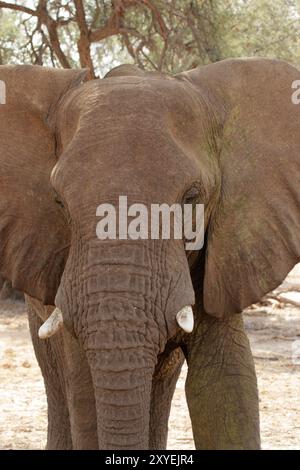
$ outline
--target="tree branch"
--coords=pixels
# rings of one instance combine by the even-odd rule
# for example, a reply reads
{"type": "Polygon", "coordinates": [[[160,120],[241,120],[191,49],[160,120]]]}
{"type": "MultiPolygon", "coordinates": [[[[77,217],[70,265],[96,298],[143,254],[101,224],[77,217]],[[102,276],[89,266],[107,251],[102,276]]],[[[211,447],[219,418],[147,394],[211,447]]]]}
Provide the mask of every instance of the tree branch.
{"type": "Polygon", "coordinates": [[[0,1],[0,8],[5,8],[9,9],[26,13],[32,16],[38,16],[38,14],[37,10],[34,10],[32,9],[21,5],[0,1]]]}
{"type": "Polygon", "coordinates": [[[81,67],[87,67],[90,71],[89,78],[95,78],[95,73],[91,55],[90,44],[91,46],[90,36],[90,32],[86,22],[86,18],[83,4],[82,0],[74,0],[75,7],[76,11],[76,17],[80,35],[77,45],[80,58],[81,67]]]}
{"type": "MultiPolygon", "coordinates": [[[[140,0],[140,2],[151,10],[154,18],[156,21],[159,27],[159,34],[166,40],[169,34],[168,28],[167,27],[160,12],[156,6],[149,0],[140,0]]],[[[139,3],[139,1],[136,2],[139,3]]]]}
{"type": "MultiPolygon", "coordinates": [[[[122,0],[116,0],[112,2],[112,6],[113,10],[111,15],[104,26],[93,31],[90,31],[89,36],[90,42],[98,42],[110,36],[118,34],[121,26],[121,18],[123,18],[124,12],[124,6],[122,0]]],[[[128,5],[132,3],[130,1],[128,5]]]]}
{"type": "Polygon", "coordinates": [[[62,67],[67,68],[71,68],[70,64],[66,56],[62,50],[61,47],[57,31],[57,28],[65,22],[62,21],[61,23],[53,19],[49,14],[47,8],[47,0],[39,0],[39,2],[36,10],[17,4],[8,3],[6,2],[0,1],[0,8],[6,8],[12,10],[19,11],[38,18],[37,29],[40,29],[40,25],[45,25],[47,29],[49,36],[49,41],[62,67]]]}
{"type": "Polygon", "coordinates": [[[37,10],[39,21],[42,24],[46,26],[49,36],[49,40],[52,47],[57,57],[59,62],[63,68],[71,68],[69,61],[64,53],[61,48],[57,30],[58,24],[49,14],[47,8],[47,0],[39,0],[37,10]]]}

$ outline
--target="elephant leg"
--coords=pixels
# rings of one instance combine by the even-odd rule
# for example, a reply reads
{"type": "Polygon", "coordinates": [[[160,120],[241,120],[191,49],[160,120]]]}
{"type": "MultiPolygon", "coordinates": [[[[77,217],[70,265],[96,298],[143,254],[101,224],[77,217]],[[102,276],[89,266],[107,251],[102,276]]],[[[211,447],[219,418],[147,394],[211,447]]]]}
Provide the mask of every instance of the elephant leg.
{"type": "Polygon", "coordinates": [[[26,300],[31,334],[36,356],[43,375],[47,397],[48,407],[48,430],[47,449],[98,449],[98,442],[94,391],[89,368],[85,355],[77,340],[65,329],[47,340],[41,340],[38,336],[38,329],[49,314],[46,307],[27,296],[26,300]]]}
{"type": "Polygon", "coordinates": [[[255,369],[249,342],[244,328],[242,315],[234,315],[224,320],[215,318],[202,314],[201,319],[194,332],[188,341],[188,374],[186,384],[186,394],[192,425],[196,449],[260,449],[260,444],[258,395],[255,369]]]}
{"type": "Polygon", "coordinates": [[[181,368],[184,361],[184,356],[180,348],[176,348],[169,352],[164,352],[159,358],[153,379],[151,400],[150,417],[149,449],[161,450],[166,449],[168,430],[168,422],[172,399],[178,378],[180,374],[181,368]]]}
{"type": "Polygon", "coordinates": [[[67,450],[72,449],[72,444],[69,414],[66,397],[66,386],[63,373],[64,367],[63,347],[61,334],[58,334],[50,340],[40,340],[38,336],[38,330],[44,321],[38,315],[28,299],[26,298],[30,331],[37,360],[43,375],[47,397],[48,409],[48,425],[47,444],[46,449],[51,450],[67,450]]]}
{"type": "Polygon", "coordinates": [[[63,333],[65,352],[67,389],[67,398],[70,417],[73,446],[75,450],[98,450],[98,438],[94,388],[93,385],[89,366],[84,352],[77,339],[74,337],[65,329],[63,333]]]}

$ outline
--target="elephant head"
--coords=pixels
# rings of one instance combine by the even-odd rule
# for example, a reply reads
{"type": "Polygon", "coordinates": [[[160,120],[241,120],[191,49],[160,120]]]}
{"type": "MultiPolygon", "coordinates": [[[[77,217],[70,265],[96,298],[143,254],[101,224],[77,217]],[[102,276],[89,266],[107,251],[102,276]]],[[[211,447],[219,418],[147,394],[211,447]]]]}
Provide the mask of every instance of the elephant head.
{"type": "Polygon", "coordinates": [[[159,354],[163,351],[168,340],[177,335],[181,326],[186,332],[192,329],[191,304],[195,315],[202,309],[216,317],[238,312],[280,283],[300,257],[299,110],[291,100],[292,84],[299,76],[299,70],[281,61],[255,60],[229,60],[199,68],[173,77],[157,73],[146,73],[132,66],[121,66],[109,73],[105,79],[83,82],[86,72],[48,69],[36,66],[0,66],[0,80],[6,84],[6,102],[0,105],[0,188],[0,273],[18,289],[43,302],[58,307],[39,332],[41,337],[48,337],[64,325],[80,342],[86,354],[94,385],[100,448],[148,448],[149,408],[153,373],[159,354]],[[100,240],[96,237],[97,207],[104,202],[116,205],[120,195],[126,195],[129,203],[142,203],[147,207],[154,203],[203,203],[205,207],[205,245],[199,252],[186,252],[183,240],[145,239],[129,240],[120,236],[115,240],[100,240]]]}

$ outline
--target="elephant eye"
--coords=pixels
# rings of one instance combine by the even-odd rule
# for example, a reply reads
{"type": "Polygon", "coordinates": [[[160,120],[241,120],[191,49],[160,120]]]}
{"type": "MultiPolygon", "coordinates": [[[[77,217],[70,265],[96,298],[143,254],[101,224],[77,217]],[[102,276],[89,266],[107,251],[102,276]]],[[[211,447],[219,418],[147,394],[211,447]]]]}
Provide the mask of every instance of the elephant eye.
{"type": "Polygon", "coordinates": [[[58,194],[55,191],[55,196],[54,198],[55,202],[61,209],[61,211],[63,214],[67,223],[70,224],[71,222],[71,218],[67,207],[63,202],[58,194]]]}
{"type": "Polygon", "coordinates": [[[186,204],[192,204],[196,202],[199,198],[201,194],[201,193],[200,189],[198,185],[194,185],[188,189],[185,193],[183,199],[183,203],[186,204]]]}
{"type": "Polygon", "coordinates": [[[55,201],[60,207],[64,209],[64,205],[60,198],[56,195],[55,197],[55,201]]]}

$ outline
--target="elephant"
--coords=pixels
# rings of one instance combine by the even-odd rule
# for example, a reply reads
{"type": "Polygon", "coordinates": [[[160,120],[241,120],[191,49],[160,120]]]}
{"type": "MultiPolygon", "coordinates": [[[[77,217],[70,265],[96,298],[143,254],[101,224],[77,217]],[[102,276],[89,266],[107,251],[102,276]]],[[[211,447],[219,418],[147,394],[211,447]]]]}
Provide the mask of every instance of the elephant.
{"type": "Polygon", "coordinates": [[[242,317],[242,310],[279,284],[300,258],[300,109],[292,100],[293,85],[300,75],[295,67],[281,60],[248,58],[224,60],[175,75],[144,71],[133,65],[122,65],[113,69],[102,79],[87,80],[88,70],[63,70],[31,65],[0,65],[0,79],[6,86],[6,100],[0,107],[0,274],[17,289],[25,293],[31,334],[36,356],[44,379],[48,405],[48,426],[47,449],[165,449],[171,401],[183,361],[187,361],[186,395],[196,449],[260,449],[258,391],[254,364],[242,317]],[[186,250],[184,240],[175,238],[101,239],[96,237],[97,207],[103,203],[116,204],[120,195],[126,195],[130,203],[157,204],[204,204],[204,245],[197,250],[186,250]]]}

